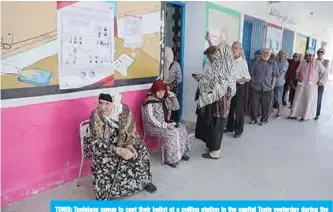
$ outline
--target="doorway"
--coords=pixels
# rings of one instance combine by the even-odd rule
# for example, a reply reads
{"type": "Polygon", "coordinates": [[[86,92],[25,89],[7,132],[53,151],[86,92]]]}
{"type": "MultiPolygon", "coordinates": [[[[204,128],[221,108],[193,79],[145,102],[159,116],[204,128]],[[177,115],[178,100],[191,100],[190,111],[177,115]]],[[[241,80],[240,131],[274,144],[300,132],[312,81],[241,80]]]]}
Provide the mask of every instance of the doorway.
{"type": "Polygon", "coordinates": [[[182,117],[183,103],[183,98],[184,64],[184,48],[185,26],[185,3],[170,1],[168,1],[166,5],[166,19],[165,26],[166,24],[165,31],[165,42],[166,46],[168,46],[172,48],[174,55],[174,59],[180,64],[182,73],[182,81],[180,87],[178,99],[180,107],[179,116],[180,121],[182,117]]]}

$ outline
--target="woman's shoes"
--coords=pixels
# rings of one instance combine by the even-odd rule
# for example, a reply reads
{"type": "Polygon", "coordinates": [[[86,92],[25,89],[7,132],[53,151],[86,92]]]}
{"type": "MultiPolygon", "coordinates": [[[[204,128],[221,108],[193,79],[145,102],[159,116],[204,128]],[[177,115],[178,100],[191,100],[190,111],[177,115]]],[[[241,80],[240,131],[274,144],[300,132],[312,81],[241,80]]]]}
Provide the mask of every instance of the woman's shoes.
{"type": "Polygon", "coordinates": [[[156,186],[152,183],[148,183],[150,184],[147,184],[144,188],[147,192],[152,193],[156,191],[157,190],[156,186]]]}
{"type": "Polygon", "coordinates": [[[164,164],[169,166],[173,168],[177,168],[177,166],[178,164],[169,163],[165,162],[164,164]]]}
{"type": "Polygon", "coordinates": [[[220,158],[217,158],[213,157],[209,154],[211,153],[206,153],[201,155],[203,156],[201,157],[208,159],[212,159],[216,160],[220,158]]]}
{"type": "Polygon", "coordinates": [[[189,161],[190,157],[186,155],[184,155],[181,159],[185,161],[189,161]]]}

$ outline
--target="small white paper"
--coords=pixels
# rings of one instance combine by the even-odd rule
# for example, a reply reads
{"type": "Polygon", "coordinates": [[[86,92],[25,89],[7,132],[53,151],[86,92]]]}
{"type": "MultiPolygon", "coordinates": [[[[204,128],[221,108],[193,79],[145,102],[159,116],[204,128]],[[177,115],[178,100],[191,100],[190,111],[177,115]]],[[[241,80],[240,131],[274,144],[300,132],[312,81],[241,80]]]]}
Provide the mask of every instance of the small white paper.
{"type": "Polygon", "coordinates": [[[130,16],[126,16],[124,20],[124,28],[123,32],[124,36],[124,47],[127,48],[142,48],[143,42],[142,20],[142,17],[130,16]]]}
{"type": "Polygon", "coordinates": [[[121,75],[125,77],[127,76],[127,72],[128,70],[127,66],[123,64],[120,60],[116,60],[114,63],[114,70],[115,70],[121,74],[121,75]]]}
{"type": "Polygon", "coordinates": [[[123,54],[119,56],[118,60],[119,60],[125,65],[129,68],[132,64],[134,61],[135,60],[126,54],[123,54]]]}

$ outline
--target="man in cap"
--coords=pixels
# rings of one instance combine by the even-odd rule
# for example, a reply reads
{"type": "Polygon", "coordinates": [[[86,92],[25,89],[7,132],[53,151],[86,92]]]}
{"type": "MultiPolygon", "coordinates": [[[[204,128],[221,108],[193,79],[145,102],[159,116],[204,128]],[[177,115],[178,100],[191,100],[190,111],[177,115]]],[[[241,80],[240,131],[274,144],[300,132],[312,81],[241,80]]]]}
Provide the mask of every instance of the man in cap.
{"type": "Polygon", "coordinates": [[[297,86],[290,116],[287,118],[292,119],[297,119],[297,117],[300,117],[300,122],[306,120],[315,118],[316,114],[317,99],[318,93],[318,85],[322,86],[326,83],[328,74],[326,69],[320,61],[314,59],[314,50],[307,50],[305,57],[306,59],[301,62],[296,72],[297,86]]]}
{"type": "MultiPolygon", "coordinates": [[[[317,108],[315,120],[318,120],[321,112],[321,108],[322,98],[324,90],[324,85],[318,85],[318,91],[317,108]]],[[[328,70],[329,64],[329,60],[323,59],[323,57],[325,54],[325,49],[323,48],[319,48],[317,52],[317,60],[321,62],[322,62],[323,66],[327,69],[327,72],[329,72],[328,70]]]]}
{"type": "Polygon", "coordinates": [[[278,76],[278,67],[276,62],[270,60],[271,53],[269,49],[265,48],[263,51],[262,56],[259,62],[255,63],[252,69],[251,74],[252,84],[251,82],[252,91],[252,95],[251,99],[252,103],[252,107],[251,120],[250,124],[254,124],[257,123],[258,115],[258,109],[261,102],[261,110],[262,114],[260,122],[260,126],[266,124],[268,121],[272,101],[273,97],[273,89],[275,86],[276,79],[278,76]]]}

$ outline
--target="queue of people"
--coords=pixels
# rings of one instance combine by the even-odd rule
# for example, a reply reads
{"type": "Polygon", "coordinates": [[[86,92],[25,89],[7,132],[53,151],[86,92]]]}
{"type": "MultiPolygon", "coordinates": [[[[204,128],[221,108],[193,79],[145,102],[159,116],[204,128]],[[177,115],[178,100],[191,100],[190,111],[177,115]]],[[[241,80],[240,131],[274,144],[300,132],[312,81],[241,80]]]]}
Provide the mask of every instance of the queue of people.
{"type": "MultiPolygon", "coordinates": [[[[299,54],[294,54],[292,60],[286,61],[286,53],[282,50],[278,53],[277,57],[272,55],[269,49],[264,49],[256,52],[256,58],[248,65],[245,59],[241,43],[235,41],[231,47],[223,43],[213,46],[208,33],[207,38],[209,46],[204,52],[208,60],[203,69],[203,73],[193,73],[193,78],[197,81],[198,86],[195,98],[197,119],[195,133],[195,137],[203,141],[206,145],[206,152],[201,155],[206,159],[219,159],[221,150],[223,133],[234,132],[234,138],[240,138],[244,130],[244,120],[245,112],[250,110],[251,118],[250,124],[258,123],[260,113],[260,125],[268,124],[269,116],[274,104],[277,109],[276,118],[281,119],[281,107],[286,104],[284,97],[288,92],[291,109],[289,119],[299,119],[302,121],[313,118],[318,119],[320,114],[321,101],[328,74],[322,59],[324,49],[318,49],[318,59],[314,60],[314,54],[313,50],[307,50],[304,61],[299,61],[299,54]]],[[[92,176],[94,193],[97,200],[108,200],[122,198],[135,193],[141,190],[145,190],[151,193],[157,190],[156,186],[152,183],[149,155],[145,144],[140,137],[132,114],[128,107],[121,102],[121,95],[117,96],[101,93],[98,98],[98,106],[92,113],[90,119],[90,135],[84,141],[84,154],[92,160],[92,176]]],[[[172,48],[166,48],[166,60],[164,70],[164,80],[156,80],[149,91],[142,106],[142,114],[145,133],[161,140],[165,152],[165,163],[173,168],[177,168],[181,161],[190,161],[189,153],[191,146],[186,127],[179,122],[178,112],[180,108],[177,98],[179,94],[179,85],[182,81],[180,66],[173,58],[172,48]]]]}

